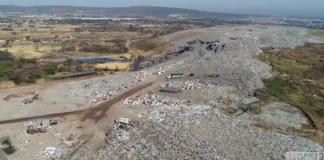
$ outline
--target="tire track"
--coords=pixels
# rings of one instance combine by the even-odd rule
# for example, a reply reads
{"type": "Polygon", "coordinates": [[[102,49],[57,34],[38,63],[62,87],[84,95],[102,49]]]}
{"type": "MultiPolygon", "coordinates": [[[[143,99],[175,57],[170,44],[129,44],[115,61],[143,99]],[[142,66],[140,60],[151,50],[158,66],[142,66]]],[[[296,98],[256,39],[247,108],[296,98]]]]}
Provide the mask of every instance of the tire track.
{"type": "Polygon", "coordinates": [[[71,115],[81,115],[82,119],[80,120],[85,121],[89,119],[92,120],[96,123],[105,116],[107,110],[111,107],[124,99],[125,99],[133,95],[138,92],[143,90],[153,85],[153,82],[149,82],[144,84],[135,87],[105,102],[93,107],[81,110],[66,112],[55,113],[42,115],[37,116],[25,117],[7,120],[4,120],[0,121],[0,125],[7,124],[22,122],[39,119],[46,118],[50,118],[63,117],[71,115]]]}

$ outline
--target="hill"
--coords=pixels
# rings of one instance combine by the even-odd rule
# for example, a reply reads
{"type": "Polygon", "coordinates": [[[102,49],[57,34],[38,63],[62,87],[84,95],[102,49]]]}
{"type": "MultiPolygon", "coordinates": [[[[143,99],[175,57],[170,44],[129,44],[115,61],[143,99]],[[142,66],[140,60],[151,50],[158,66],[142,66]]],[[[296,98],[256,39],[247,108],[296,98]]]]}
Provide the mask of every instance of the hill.
{"type": "Polygon", "coordinates": [[[11,13],[20,14],[53,14],[63,16],[79,15],[80,16],[103,16],[126,17],[146,17],[165,18],[171,15],[179,15],[184,17],[197,18],[204,18],[208,17],[219,18],[231,18],[244,17],[243,15],[235,14],[229,14],[213,12],[202,11],[187,9],[178,8],[162,7],[143,6],[123,7],[104,8],[102,7],[84,7],[62,6],[35,6],[27,7],[7,5],[0,5],[0,11],[5,14],[11,13]]]}

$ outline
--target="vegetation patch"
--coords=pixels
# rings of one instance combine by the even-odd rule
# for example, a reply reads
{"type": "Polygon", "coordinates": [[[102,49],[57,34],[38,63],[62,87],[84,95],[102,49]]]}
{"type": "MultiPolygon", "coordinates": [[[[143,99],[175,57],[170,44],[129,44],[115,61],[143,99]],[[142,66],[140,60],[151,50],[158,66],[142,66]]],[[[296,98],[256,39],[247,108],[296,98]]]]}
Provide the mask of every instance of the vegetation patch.
{"type": "Polygon", "coordinates": [[[108,63],[98,64],[95,66],[96,70],[103,71],[116,71],[114,72],[120,71],[124,71],[128,70],[130,65],[129,63],[119,62],[111,62],[113,63],[108,63]]]}
{"type": "Polygon", "coordinates": [[[264,49],[264,54],[258,58],[272,66],[273,71],[277,75],[270,79],[264,80],[265,87],[262,91],[263,99],[264,102],[275,100],[284,102],[298,107],[311,117],[317,128],[324,131],[324,69],[324,44],[305,44],[305,46],[292,49],[284,49],[277,51],[270,49],[264,49]]]}
{"type": "Polygon", "coordinates": [[[141,40],[137,41],[132,44],[132,47],[138,50],[145,51],[145,52],[153,50],[159,47],[163,46],[163,45],[159,40],[155,39],[149,39],[145,40],[141,40]]]}
{"type": "Polygon", "coordinates": [[[58,73],[58,69],[57,65],[53,64],[47,65],[41,65],[37,63],[35,59],[13,58],[13,57],[10,52],[6,51],[2,51],[4,52],[0,52],[0,57],[2,57],[0,60],[0,82],[4,85],[5,82],[14,82],[15,84],[30,83],[34,83],[38,80],[42,78],[48,77],[50,75],[54,75],[57,71],[58,73]]]}
{"type": "Polygon", "coordinates": [[[2,81],[4,82],[0,82],[0,88],[10,88],[15,87],[15,83],[11,81],[2,81]]]}
{"type": "Polygon", "coordinates": [[[82,42],[84,43],[80,44],[80,52],[87,52],[104,53],[126,53],[128,52],[128,48],[126,46],[126,40],[120,39],[114,39],[110,40],[107,40],[103,42],[105,43],[101,43],[97,41],[91,43],[87,42],[82,42]]]}
{"type": "Polygon", "coordinates": [[[310,32],[310,34],[317,36],[324,36],[324,30],[322,29],[312,29],[308,32],[310,32]]]}

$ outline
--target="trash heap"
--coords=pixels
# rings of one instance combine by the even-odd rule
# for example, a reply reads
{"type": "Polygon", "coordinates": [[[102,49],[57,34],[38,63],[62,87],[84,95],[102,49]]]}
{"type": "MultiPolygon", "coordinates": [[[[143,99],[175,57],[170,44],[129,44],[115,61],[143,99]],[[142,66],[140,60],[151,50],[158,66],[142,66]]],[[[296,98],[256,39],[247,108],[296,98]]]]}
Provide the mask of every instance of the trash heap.
{"type": "Polygon", "coordinates": [[[130,138],[130,134],[131,132],[134,128],[133,124],[132,124],[128,118],[120,118],[116,120],[115,119],[115,124],[116,136],[119,141],[125,141],[129,139],[130,138]]]}
{"type": "Polygon", "coordinates": [[[120,118],[113,121],[115,122],[114,129],[106,132],[106,146],[109,147],[115,148],[122,144],[126,141],[129,140],[131,135],[135,133],[136,133],[137,128],[135,124],[135,122],[131,121],[127,118],[120,118]]]}
{"type": "Polygon", "coordinates": [[[217,41],[206,42],[207,46],[206,49],[207,51],[211,51],[215,53],[217,53],[225,48],[225,44],[220,42],[221,41],[215,40],[217,41]]]}
{"type": "Polygon", "coordinates": [[[45,160],[54,160],[61,159],[63,156],[63,151],[59,148],[61,147],[46,147],[43,151],[42,156],[43,154],[42,158],[43,156],[45,160]]]}
{"type": "Polygon", "coordinates": [[[58,124],[58,120],[50,119],[45,119],[41,120],[41,121],[37,123],[38,122],[29,122],[25,124],[27,127],[26,133],[30,134],[45,133],[53,126],[57,125],[58,124]]]}
{"type": "Polygon", "coordinates": [[[21,101],[22,105],[26,105],[36,102],[36,101],[41,99],[39,94],[35,94],[34,96],[30,98],[26,98],[21,101]]]}

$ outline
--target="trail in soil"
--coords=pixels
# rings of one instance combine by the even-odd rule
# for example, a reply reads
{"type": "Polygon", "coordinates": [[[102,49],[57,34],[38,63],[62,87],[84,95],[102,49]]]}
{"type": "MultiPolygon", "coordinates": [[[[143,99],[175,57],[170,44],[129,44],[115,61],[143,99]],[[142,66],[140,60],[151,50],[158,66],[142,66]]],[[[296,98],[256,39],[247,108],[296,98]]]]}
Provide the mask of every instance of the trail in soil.
{"type": "Polygon", "coordinates": [[[130,89],[127,91],[115,97],[110,100],[93,107],[81,110],[66,112],[55,113],[51,114],[41,115],[37,116],[25,117],[14,119],[0,121],[0,125],[13,123],[22,122],[39,119],[50,118],[62,117],[72,115],[81,115],[81,120],[84,121],[88,120],[88,119],[92,120],[97,123],[97,122],[105,116],[108,109],[119,102],[135,94],[136,93],[141,91],[153,85],[153,82],[147,82],[149,83],[142,84],[130,89]]]}

